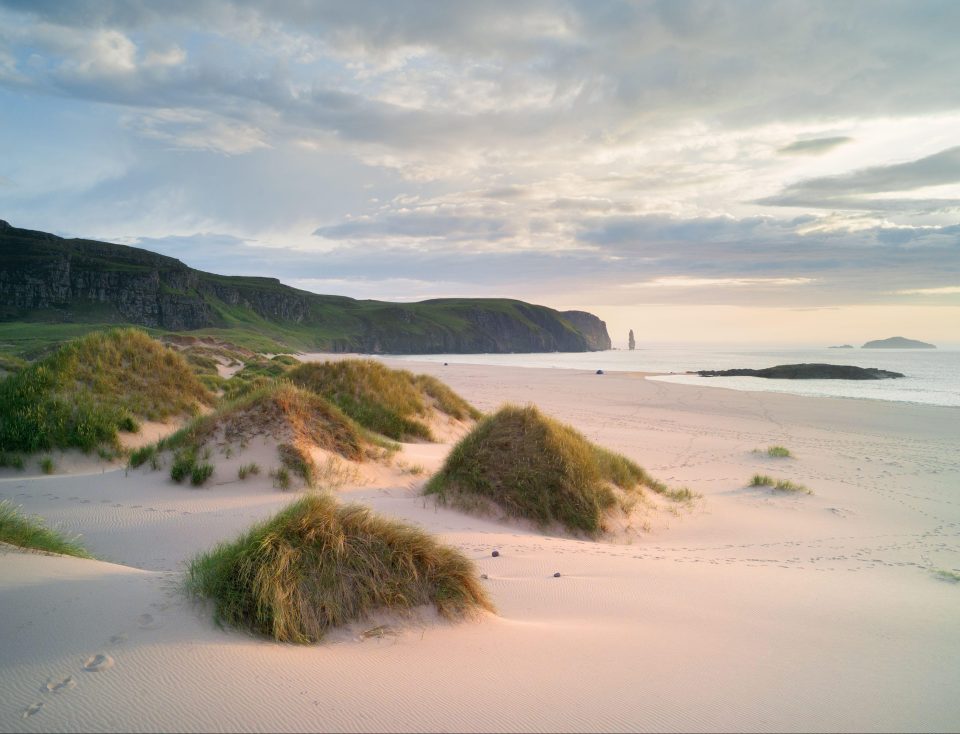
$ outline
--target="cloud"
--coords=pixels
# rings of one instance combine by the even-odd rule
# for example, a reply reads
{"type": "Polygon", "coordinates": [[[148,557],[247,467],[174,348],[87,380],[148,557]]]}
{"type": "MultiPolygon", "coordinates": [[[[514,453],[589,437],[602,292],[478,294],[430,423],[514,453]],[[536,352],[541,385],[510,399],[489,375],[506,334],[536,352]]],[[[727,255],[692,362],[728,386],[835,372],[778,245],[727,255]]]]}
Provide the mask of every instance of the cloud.
{"type": "Polygon", "coordinates": [[[779,149],[778,153],[786,155],[821,155],[840,146],[852,141],[852,138],[844,136],[830,137],[798,140],[779,149]]]}
{"type": "Polygon", "coordinates": [[[934,211],[960,205],[960,199],[875,199],[867,195],[914,191],[933,186],[960,183],[960,146],[949,148],[916,160],[888,165],[870,167],[844,174],[806,179],[785,187],[780,194],[762,199],[758,203],[767,205],[849,209],[903,210],[934,211]]]}
{"type": "Polygon", "coordinates": [[[960,286],[943,286],[945,287],[909,289],[905,289],[896,291],[896,294],[901,295],[937,295],[960,294],[960,286]]]}

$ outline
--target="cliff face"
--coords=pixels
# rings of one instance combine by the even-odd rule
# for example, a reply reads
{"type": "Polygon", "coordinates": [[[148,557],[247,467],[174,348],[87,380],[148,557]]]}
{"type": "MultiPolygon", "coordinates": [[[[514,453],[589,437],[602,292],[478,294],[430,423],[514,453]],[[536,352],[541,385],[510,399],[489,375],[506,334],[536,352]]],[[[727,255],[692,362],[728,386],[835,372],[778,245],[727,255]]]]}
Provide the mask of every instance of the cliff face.
{"type": "Polygon", "coordinates": [[[47,233],[18,229],[0,220],[0,320],[87,321],[134,324],[177,331],[215,327],[228,328],[253,324],[269,335],[273,326],[287,338],[292,333],[312,348],[377,353],[434,353],[579,351],[610,349],[610,341],[604,323],[591,314],[578,311],[560,312],[545,307],[503,299],[443,299],[410,304],[396,304],[319,295],[293,289],[272,278],[230,277],[196,271],[178,260],[137,248],[86,240],[66,240],[47,233]]]}

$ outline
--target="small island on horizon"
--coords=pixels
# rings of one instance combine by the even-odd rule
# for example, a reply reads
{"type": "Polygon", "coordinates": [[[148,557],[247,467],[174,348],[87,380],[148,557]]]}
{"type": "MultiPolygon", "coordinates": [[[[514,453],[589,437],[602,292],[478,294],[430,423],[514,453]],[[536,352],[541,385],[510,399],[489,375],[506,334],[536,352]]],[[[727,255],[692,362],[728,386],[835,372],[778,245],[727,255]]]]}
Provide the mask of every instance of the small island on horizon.
{"type": "Polygon", "coordinates": [[[863,344],[862,348],[867,349],[936,349],[935,345],[917,340],[910,339],[900,336],[896,336],[885,339],[869,341],[863,344]]]}

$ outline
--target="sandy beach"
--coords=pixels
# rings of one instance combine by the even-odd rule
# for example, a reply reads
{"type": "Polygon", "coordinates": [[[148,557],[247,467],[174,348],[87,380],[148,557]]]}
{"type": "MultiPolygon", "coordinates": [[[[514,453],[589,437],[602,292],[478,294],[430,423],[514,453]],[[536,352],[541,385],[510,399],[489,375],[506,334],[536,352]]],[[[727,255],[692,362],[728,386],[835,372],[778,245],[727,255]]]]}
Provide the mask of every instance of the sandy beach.
{"type": "Polygon", "coordinates": [[[960,412],[955,408],[732,391],[650,381],[640,374],[386,361],[391,366],[435,375],[483,411],[528,402],[644,466],[656,478],[703,494],[690,508],[651,512],[647,531],[612,543],[561,537],[436,506],[418,492],[453,444],[405,444],[393,468],[338,490],[340,497],[423,527],[475,559],[498,611],[477,621],[451,625],[425,615],[371,635],[362,624],[313,647],[282,644],[214,626],[209,608],[185,596],[179,586],[188,559],[287,505],[295,496],[273,488],[266,477],[243,482],[221,465],[209,488],[173,485],[166,473],[83,462],[52,475],[0,469],[0,495],[68,533],[79,533],[97,561],[0,548],[0,731],[25,731],[955,731],[960,729],[960,624],[960,584],[936,575],[938,570],[960,572],[960,412]],[[756,472],[804,483],[814,494],[791,494],[747,486],[756,472]],[[754,451],[777,443],[790,448],[793,458],[775,459],[754,451]]]}

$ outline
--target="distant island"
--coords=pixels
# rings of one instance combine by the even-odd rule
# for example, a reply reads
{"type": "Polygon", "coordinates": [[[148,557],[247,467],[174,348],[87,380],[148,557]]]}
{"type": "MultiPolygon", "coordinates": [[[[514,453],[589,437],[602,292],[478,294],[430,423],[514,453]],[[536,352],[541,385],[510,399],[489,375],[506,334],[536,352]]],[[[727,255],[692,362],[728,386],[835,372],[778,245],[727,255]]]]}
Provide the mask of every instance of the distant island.
{"type": "Polygon", "coordinates": [[[396,303],[318,294],[288,287],[275,278],[219,275],[196,270],[176,259],[135,247],[81,239],[65,239],[48,233],[18,228],[0,219],[0,334],[6,334],[16,324],[30,324],[34,342],[46,337],[52,341],[105,326],[134,325],[158,331],[212,335],[258,351],[319,351],[393,354],[547,352],[585,352],[611,349],[611,341],[604,322],[585,311],[562,311],[506,298],[442,298],[413,303],[396,303]]]}
{"type": "Polygon", "coordinates": [[[782,365],[761,369],[751,369],[703,370],[696,372],[699,376],[707,377],[728,376],[750,376],[771,379],[833,379],[856,380],[873,380],[899,378],[906,376],[901,373],[874,368],[862,368],[857,366],[816,363],[803,363],[801,364],[782,365]]]}
{"type": "Polygon", "coordinates": [[[833,349],[851,349],[855,348],[852,345],[848,344],[844,344],[842,345],[837,345],[828,347],[828,348],[833,349]]]}
{"type": "Polygon", "coordinates": [[[861,348],[868,349],[935,349],[935,345],[920,341],[906,338],[900,336],[896,336],[885,339],[870,341],[864,344],[861,348]]]}

